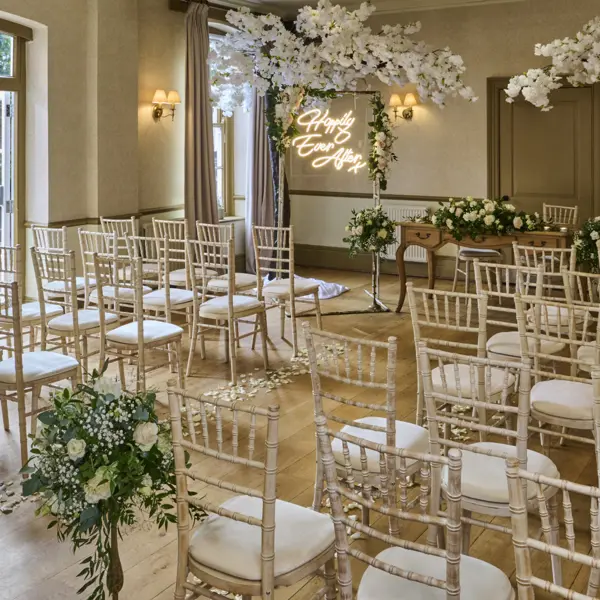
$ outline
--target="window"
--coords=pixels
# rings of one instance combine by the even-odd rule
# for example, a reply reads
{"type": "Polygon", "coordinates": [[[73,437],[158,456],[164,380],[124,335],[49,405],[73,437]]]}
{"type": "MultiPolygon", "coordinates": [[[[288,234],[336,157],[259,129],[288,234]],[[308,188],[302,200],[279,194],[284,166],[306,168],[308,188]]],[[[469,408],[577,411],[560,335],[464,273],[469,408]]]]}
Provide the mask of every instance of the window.
{"type": "Polygon", "coordinates": [[[0,77],[13,77],[14,73],[14,37],[11,35],[0,33],[0,77]]]}

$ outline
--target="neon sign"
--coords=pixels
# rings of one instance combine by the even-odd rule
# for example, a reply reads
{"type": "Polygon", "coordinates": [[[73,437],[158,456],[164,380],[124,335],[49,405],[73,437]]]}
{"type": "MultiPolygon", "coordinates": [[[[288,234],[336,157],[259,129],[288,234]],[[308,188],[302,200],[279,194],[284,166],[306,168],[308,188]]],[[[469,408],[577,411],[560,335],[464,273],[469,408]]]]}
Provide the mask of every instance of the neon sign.
{"type": "Polygon", "coordinates": [[[329,116],[329,109],[324,113],[319,109],[315,108],[300,115],[297,120],[297,126],[305,132],[292,141],[297,150],[298,156],[303,157],[312,157],[312,167],[319,169],[331,163],[338,170],[346,169],[347,171],[355,174],[367,165],[363,158],[363,156],[345,145],[352,137],[350,129],[356,120],[352,111],[348,111],[340,118],[333,118],[329,116]]]}

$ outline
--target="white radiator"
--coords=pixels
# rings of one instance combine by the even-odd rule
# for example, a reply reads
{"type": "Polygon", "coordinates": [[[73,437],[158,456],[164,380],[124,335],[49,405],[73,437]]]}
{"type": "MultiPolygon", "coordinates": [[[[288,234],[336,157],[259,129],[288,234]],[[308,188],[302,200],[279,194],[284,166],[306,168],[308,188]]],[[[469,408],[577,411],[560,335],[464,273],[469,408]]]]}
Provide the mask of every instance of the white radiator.
{"type": "MultiPolygon", "coordinates": [[[[391,219],[398,221],[402,221],[415,216],[424,216],[426,213],[426,207],[418,205],[412,205],[398,202],[392,203],[382,202],[383,207],[391,219]]],[[[409,246],[405,252],[405,262],[414,262],[427,263],[427,258],[426,249],[415,246],[409,246]]],[[[395,260],[398,243],[388,246],[385,258],[395,260]]]]}

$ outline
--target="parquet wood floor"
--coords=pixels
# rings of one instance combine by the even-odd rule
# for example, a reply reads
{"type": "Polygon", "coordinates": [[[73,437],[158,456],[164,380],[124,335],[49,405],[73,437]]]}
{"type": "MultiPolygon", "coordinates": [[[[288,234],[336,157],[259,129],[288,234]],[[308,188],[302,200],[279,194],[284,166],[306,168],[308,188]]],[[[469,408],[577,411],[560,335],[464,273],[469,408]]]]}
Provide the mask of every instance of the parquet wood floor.
{"type": "MultiPolygon", "coordinates": [[[[73,555],[68,545],[57,543],[54,531],[47,531],[47,519],[34,517],[34,503],[26,502],[10,515],[0,515],[0,600],[74,600],[79,583],[76,577],[83,554],[73,555]]],[[[289,384],[268,393],[262,389],[254,399],[260,405],[278,403],[281,408],[279,456],[278,497],[306,506],[311,504],[314,481],[314,448],[313,405],[309,375],[301,375],[289,384]]],[[[164,535],[149,527],[140,527],[128,533],[120,547],[125,576],[125,586],[121,595],[122,600],[168,600],[172,598],[176,559],[176,532],[174,527],[164,535]]],[[[402,314],[330,316],[324,318],[324,327],[330,331],[382,340],[393,334],[398,337],[397,399],[398,419],[415,421],[416,375],[412,330],[407,305],[402,314]]],[[[300,274],[349,285],[351,291],[339,298],[323,302],[323,312],[366,307],[369,299],[362,290],[369,285],[369,276],[364,274],[314,269],[300,274]]],[[[510,538],[502,535],[474,528],[471,554],[491,562],[504,570],[514,582],[514,560],[510,538]]],[[[551,453],[564,477],[589,485],[597,480],[592,448],[569,444],[551,453]]],[[[193,376],[188,379],[187,387],[194,393],[212,389],[228,381],[228,366],[223,361],[222,345],[210,341],[207,345],[208,360],[196,360],[193,376]]],[[[0,480],[13,480],[18,469],[18,435],[16,431],[16,412],[12,409],[13,434],[0,430],[0,480]]],[[[279,311],[269,311],[271,346],[269,350],[272,369],[287,365],[292,354],[289,343],[279,338],[279,311]]],[[[247,338],[239,355],[238,372],[262,375],[261,351],[251,352],[247,338]]],[[[292,589],[277,590],[276,600],[308,600],[318,587],[318,581],[303,581],[292,589]]],[[[564,582],[578,591],[585,591],[586,573],[564,563],[564,582]]],[[[383,276],[381,289],[383,301],[394,308],[397,298],[398,289],[395,277],[383,276]]],[[[166,402],[165,384],[172,376],[164,366],[151,374],[148,382],[161,390],[159,401],[166,402]]],[[[236,483],[259,486],[261,478],[232,466],[231,473],[236,483]]],[[[582,549],[590,542],[584,531],[587,516],[583,507],[574,505],[582,549]]],[[[408,539],[422,539],[425,527],[413,524],[404,531],[408,539]]],[[[545,559],[534,555],[534,572],[545,575],[550,571],[545,559]]],[[[200,467],[209,469],[215,465],[206,460],[200,467]]],[[[415,285],[426,286],[426,280],[416,280],[415,285]]],[[[539,593],[537,597],[544,599],[552,596],[539,593]]]]}

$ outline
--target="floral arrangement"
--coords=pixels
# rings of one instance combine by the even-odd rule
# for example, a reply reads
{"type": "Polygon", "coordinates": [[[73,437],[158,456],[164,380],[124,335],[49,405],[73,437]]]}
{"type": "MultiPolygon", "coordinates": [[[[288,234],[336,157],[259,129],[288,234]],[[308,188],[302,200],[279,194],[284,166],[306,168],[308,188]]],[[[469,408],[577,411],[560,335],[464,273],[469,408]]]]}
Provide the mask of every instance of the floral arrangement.
{"type": "Polygon", "coordinates": [[[396,161],[397,157],[393,151],[393,147],[396,137],[393,133],[388,113],[387,113],[385,104],[380,94],[375,94],[371,100],[371,104],[373,108],[373,121],[369,122],[370,129],[369,136],[369,140],[371,144],[371,151],[369,155],[368,165],[370,178],[378,181],[380,190],[387,190],[387,174],[391,162],[396,161]]]}
{"type": "Polygon", "coordinates": [[[213,101],[227,114],[237,107],[250,105],[253,88],[261,96],[272,94],[276,99],[275,122],[270,127],[271,136],[275,137],[280,152],[289,146],[294,117],[305,98],[320,93],[354,90],[368,78],[373,76],[387,85],[404,86],[410,82],[415,84],[420,97],[442,105],[447,97],[459,95],[468,100],[476,100],[473,92],[462,80],[465,68],[462,58],[446,48],[434,49],[410,37],[421,30],[420,23],[383,27],[379,33],[374,33],[365,23],[376,9],[367,2],[354,11],[334,4],[329,0],[319,0],[317,6],[301,8],[292,27],[286,27],[281,18],[273,14],[261,15],[252,14],[248,8],[227,12],[226,19],[236,30],[214,44],[210,57],[213,101]]]}
{"type": "Polygon", "coordinates": [[[439,228],[444,228],[450,232],[455,239],[459,241],[468,236],[474,239],[482,235],[504,235],[519,232],[542,230],[546,224],[537,212],[532,215],[516,210],[515,206],[509,203],[509,198],[505,196],[499,200],[481,199],[476,199],[469,197],[458,199],[450,198],[448,202],[440,202],[440,208],[425,218],[416,219],[420,222],[428,222],[439,228]]]}
{"type": "MultiPolygon", "coordinates": [[[[88,600],[105,600],[107,590],[115,600],[123,584],[123,575],[118,553],[118,543],[123,527],[136,524],[140,512],[147,513],[162,529],[177,521],[174,509],[176,490],[173,455],[168,424],[159,422],[155,409],[155,394],[151,392],[134,395],[122,392],[119,385],[94,371],[88,385],[81,385],[74,391],[67,388],[51,397],[52,408],[38,416],[42,427],[32,444],[32,458],[22,471],[30,476],[23,483],[23,495],[40,494],[42,501],[38,514],[54,516],[48,528],[56,527],[59,540],[70,539],[74,550],[89,545],[94,546],[94,552],[82,561],[83,570],[78,574],[86,581],[77,593],[90,590],[88,600]]],[[[199,518],[203,513],[191,506],[192,518],[199,518]]]]}
{"type": "Polygon", "coordinates": [[[577,264],[583,265],[591,271],[596,273],[600,271],[597,242],[600,238],[600,216],[586,221],[580,230],[574,236],[574,244],[577,254],[577,264]]]}
{"type": "Polygon", "coordinates": [[[344,229],[351,234],[342,240],[350,246],[350,256],[352,257],[361,252],[369,252],[377,254],[383,253],[389,244],[397,242],[396,233],[397,222],[391,221],[380,204],[373,208],[368,208],[361,211],[352,210],[352,216],[349,223],[344,229]]]}
{"type": "Polygon", "coordinates": [[[530,69],[526,73],[512,77],[506,90],[507,102],[512,102],[521,94],[529,102],[545,111],[552,109],[549,98],[551,91],[561,88],[565,81],[574,86],[591,85],[600,81],[600,17],[596,17],[590,21],[572,38],[557,39],[547,44],[535,44],[535,55],[551,58],[551,64],[543,68],[530,69]]]}

